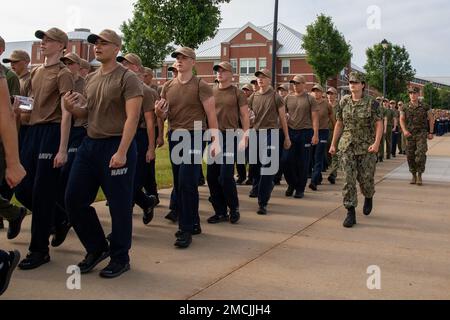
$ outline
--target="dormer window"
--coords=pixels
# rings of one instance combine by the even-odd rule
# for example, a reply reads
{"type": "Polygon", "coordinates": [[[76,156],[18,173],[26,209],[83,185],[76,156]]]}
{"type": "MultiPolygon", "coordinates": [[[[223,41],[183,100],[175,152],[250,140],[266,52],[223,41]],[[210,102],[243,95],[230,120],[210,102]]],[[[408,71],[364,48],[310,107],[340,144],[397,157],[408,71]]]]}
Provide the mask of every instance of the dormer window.
{"type": "Polygon", "coordinates": [[[247,40],[252,40],[252,33],[246,33],[245,38],[247,40]]]}

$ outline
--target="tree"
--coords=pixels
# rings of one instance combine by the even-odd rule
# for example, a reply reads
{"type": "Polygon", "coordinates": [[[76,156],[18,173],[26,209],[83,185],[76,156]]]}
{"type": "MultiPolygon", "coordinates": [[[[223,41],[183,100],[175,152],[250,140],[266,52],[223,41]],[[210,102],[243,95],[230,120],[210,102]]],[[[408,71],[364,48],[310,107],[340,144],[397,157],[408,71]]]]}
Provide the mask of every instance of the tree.
{"type": "Polygon", "coordinates": [[[431,83],[427,83],[424,87],[424,102],[432,107],[436,109],[441,107],[441,103],[439,90],[432,85],[431,83]]]}
{"type": "Polygon", "coordinates": [[[188,46],[194,48],[198,48],[198,46],[209,38],[214,36],[221,21],[219,4],[231,1],[229,0],[138,0],[134,5],[133,18],[122,24],[121,28],[124,42],[123,51],[136,53],[142,58],[144,65],[148,66],[153,68],[159,66],[166,56],[174,50],[174,46],[188,46]]]}
{"type": "MultiPolygon", "coordinates": [[[[403,95],[407,90],[408,83],[413,79],[416,72],[412,67],[409,55],[405,47],[402,47],[389,43],[386,52],[386,95],[391,99],[400,100],[403,95]]],[[[383,92],[383,48],[381,44],[375,44],[372,48],[368,48],[366,52],[367,58],[367,62],[365,66],[367,80],[369,84],[377,89],[378,91],[383,92]]]]}
{"type": "Polygon", "coordinates": [[[450,110],[450,90],[446,89],[442,89],[441,91],[440,89],[440,94],[441,108],[444,109],[450,110]]]}
{"type": "Polygon", "coordinates": [[[313,68],[318,77],[321,84],[325,85],[328,79],[337,75],[350,63],[352,55],[351,50],[351,46],[346,41],[344,37],[335,27],[331,17],[322,14],[317,17],[317,20],[306,28],[306,33],[303,38],[303,42],[302,46],[307,55],[307,61],[313,68]]]}

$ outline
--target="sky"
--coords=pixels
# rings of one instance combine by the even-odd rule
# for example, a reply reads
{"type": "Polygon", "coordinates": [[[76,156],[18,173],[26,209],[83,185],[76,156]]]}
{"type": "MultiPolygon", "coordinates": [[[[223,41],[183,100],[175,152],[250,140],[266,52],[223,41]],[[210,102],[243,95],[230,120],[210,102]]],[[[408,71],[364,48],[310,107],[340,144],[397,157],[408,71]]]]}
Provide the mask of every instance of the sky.
{"type": "MultiPolygon", "coordinates": [[[[279,21],[284,24],[302,33],[306,31],[306,26],[312,23],[318,14],[322,13],[331,16],[336,26],[351,45],[353,54],[352,62],[361,67],[365,64],[365,50],[386,38],[390,42],[406,47],[410,55],[412,65],[416,70],[418,76],[450,76],[450,21],[450,1],[444,0],[323,0],[308,1],[279,0],[279,21]]],[[[24,10],[7,10],[0,21],[0,35],[7,41],[17,41],[34,40],[34,32],[38,29],[47,30],[55,25],[68,32],[80,27],[89,28],[93,32],[98,32],[107,27],[118,31],[122,22],[132,17],[134,0],[120,0],[116,1],[106,0],[46,0],[36,1],[14,0],[14,6],[24,10]]],[[[221,27],[240,27],[250,22],[258,26],[266,25],[273,21],[274,0],[233,0],[228,4],[221,5],[222,19],[221,27]]]]}

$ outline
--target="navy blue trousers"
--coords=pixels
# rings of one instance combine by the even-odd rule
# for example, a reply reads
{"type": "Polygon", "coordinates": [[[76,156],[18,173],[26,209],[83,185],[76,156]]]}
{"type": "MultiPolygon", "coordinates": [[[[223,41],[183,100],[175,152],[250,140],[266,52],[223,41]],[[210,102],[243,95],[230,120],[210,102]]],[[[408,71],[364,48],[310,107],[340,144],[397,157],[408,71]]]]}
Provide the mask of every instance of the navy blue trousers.
{"type": "Polygon", "coordinates": [[[282,163],[284,163],[283,168],[284,168],[285,176],[288,185],[292,187],[299,192],[304,193],[306,186],[308,177],[308,173],[310,165],[311,144],[313,133],[312,129],[295,130],[289,128],[289,133],[292,144],[291,148],[288,150],[284,150],[282,163]]]}
{"type": "Polygon", "coordinates": [[[137,158],[137,150],[135,142],[131,144],[127,154],[127,162],[124,168],[116,169],[109,168],[111,158],[117,151],[122,137],[115,137],[104,139],[94,139],[86,137],[79,149],[70,174],[67,188],[65,201],[70,220],[80,240],[88,253],[95,253],[106,249],[108,245],[103,229],[95,210],[92,205],[96,198],[99,188],[102,188],[108,201],[112,224],[112,229],[110,247],[112,261],[120,263],[128,263],[132,236],[132,207],[134,192],[134,181],[137,158]]]}
{"type": "Polygon", "coordinates": [[[328,143],[329,133],[329,129],[320,129],[319,132],[319,144],[315,146],[313,169],[311,182],[318,186],[322,179],[322,171],[324,167],[324,159],[328,143]]]}
{"type": "Polygon", "coordinates": [[[19,186],[15,190],[16,197],[28,210],[32,211],[31,241],[29,248],[30,252],[48,253],[49,238],[54,220],[54,209],[56,204],[58,193],[58,182],[60,173],[60,169],[53,168],[54,159],[59,149],[60,139],[60,124],[54,124],[46,124],[31,126],[27,131],[20,154],[21,162],[27,172],[26,176],[19,186]]]}
{"type": "Polygon", "coordinates": [[[151,164],[146,162],[146,156],[148,149],[149,144],[147,132],[147,129],[142,128],[138,128],[135,138],[136,143],[137,147],[137,159],[136,172],[134,186],[134,201],[136,205],[145,210],[153,205],[151,199],[144,193],[143,189],[145,182],[148,178],[148,175],[152,172],[151,164]]]}
{"type": "MultiPolygon", "coordinates": [[[[171,209],[173,208],[177,212],[179,219],[179,230],[193,233],[194,225],[200,225],[199,208],[199,199],[198,184],[202,169],[202,165],[194,162],[194,152],[198,154],[200,151],[200,159],[203,149],[203,141],[199,150],[196,150],[194,144],[194,132],[190,131],[191,141],[191,146],[190,151],[192,154],[189,161],[180,163],[175,165],[172,152],[182,141],[172,141],[172,130],[169,134],[169,146],[173,177],[174,187],[171,198],[171,209]]],[[[180,156],[184,156],[184,152],[180,152],[180,156]]]]}

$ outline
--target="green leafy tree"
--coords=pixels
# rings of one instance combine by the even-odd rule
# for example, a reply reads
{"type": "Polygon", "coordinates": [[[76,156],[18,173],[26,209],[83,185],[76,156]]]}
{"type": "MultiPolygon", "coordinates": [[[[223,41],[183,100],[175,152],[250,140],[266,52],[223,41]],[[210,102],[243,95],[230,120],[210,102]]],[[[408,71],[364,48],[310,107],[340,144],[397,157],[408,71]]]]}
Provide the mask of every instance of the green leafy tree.
{"type": "Polygon", "coordinates": [[[138,0],[134,5],[133,18],[122,24],[121,29],[124,41],[123,51],[136,53],[142,58],[144,65],[148,66],[153,68],[159,66],[164,59],[170,52],[174,50],[174,46],[188,46],[196,49],[201,43],[214,36],[221,21],[219,4],[223,3],[227,3],[231,0],[138,0]]]}
{"type": "Polygon", "coordinates": [[[440,96],[441,108],[444,109],[450,110],[450,90],[446,89],[442,89],[441,91],[440,89],[440,96]]]}
{"type": "MultiPolygon", "coordinates": [[[[412,67],[409,55],[405,47],[402,47],[389,43],[386,52],[386,94],[388,98],[398,100],[402,98],[407,91],[407,87],[409,83],[413,79],[416,72],[412,67]]],[[[384,50],[382,44],[377,44],[372,47],[367,49],[366,53],[367,57],[367,62],[365,66],[366,74],[368,83],[379,91],[383,93],[383,54],[384,50]]]]}
{"type": "Polygon", "coordinates": [[[313,68],[318,77],[321,84],[325,85],[328,79],[337,75],[350,63],[352,55],[351,50],[351,46],[346,41],[342,33],[340,33],[334,25],[331,17],[322,14],[317,17],[315,22],[307,26],[306,33],[303,38],[303,42],[302,46],[307,55],[307,61],[313,68]]]}
{"type": "Polygon", "coordinates": [[[424,87],[424,101],[426,104],[431,106],[436,109],[441,107],[441,102],[439,90],[432,85],[431,83],[427,83],[424,87]]]}

